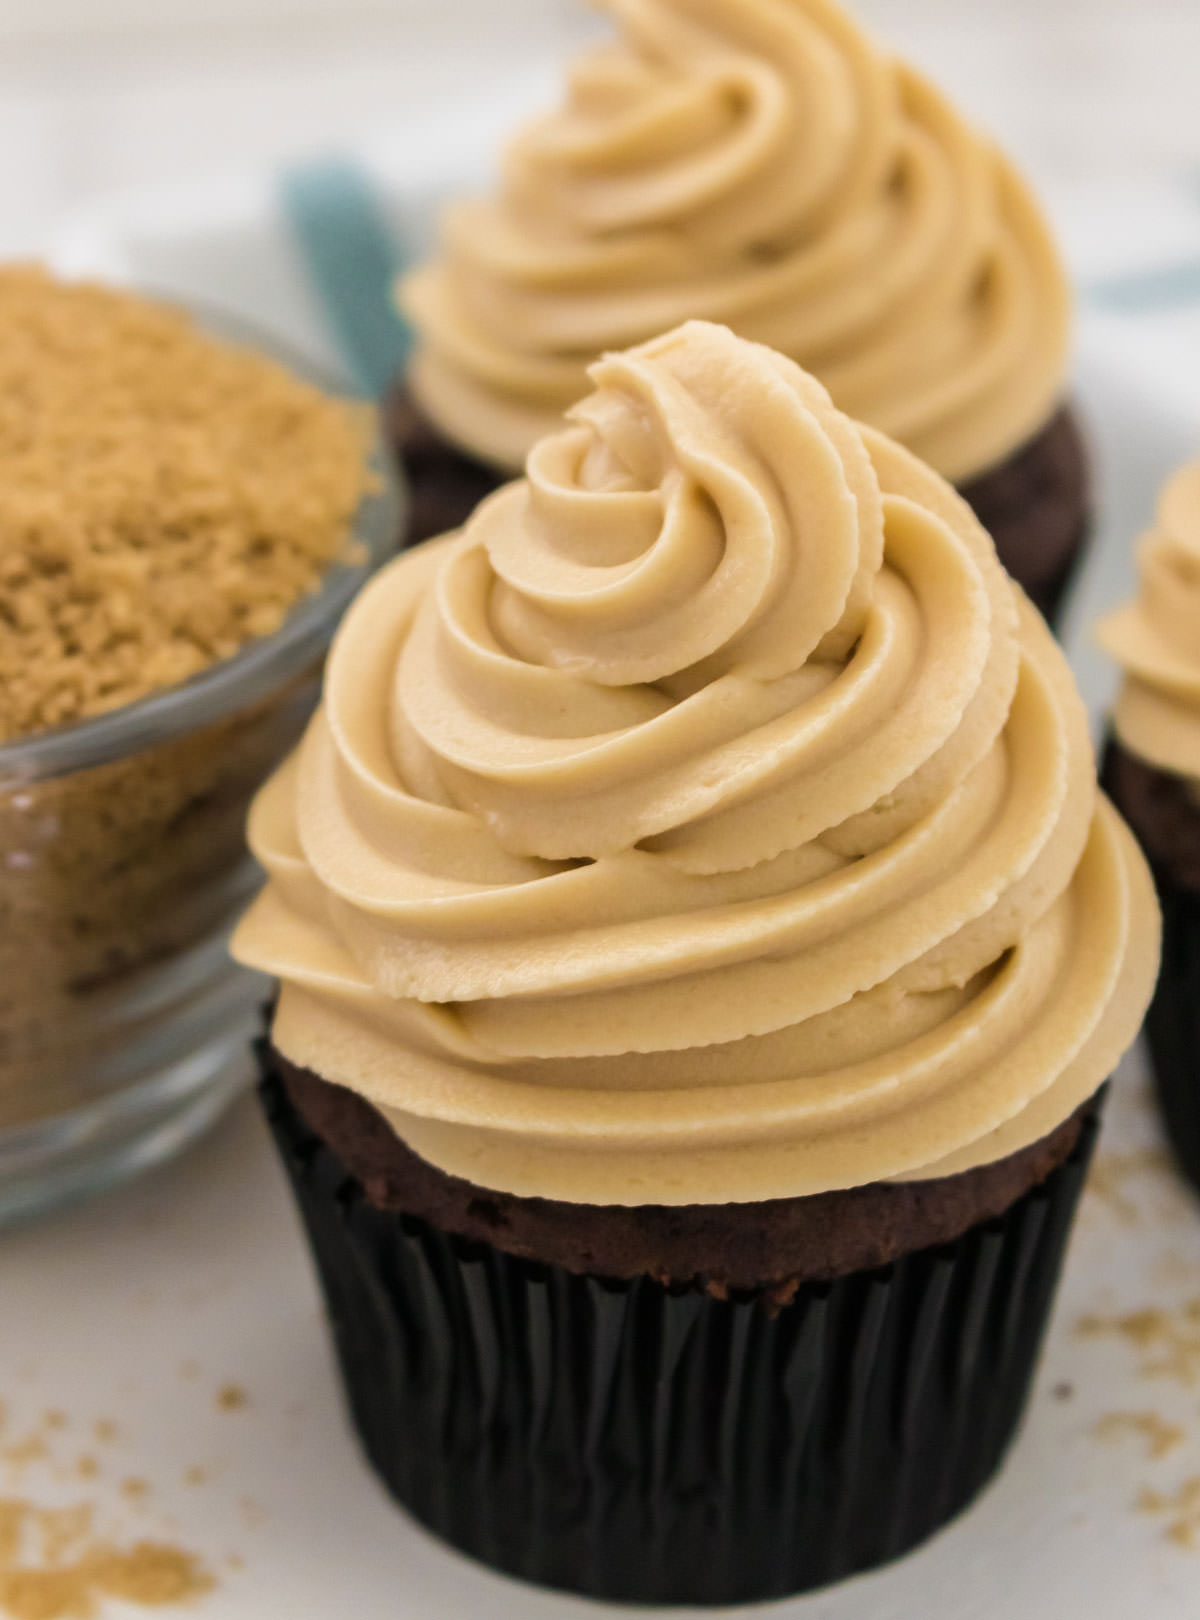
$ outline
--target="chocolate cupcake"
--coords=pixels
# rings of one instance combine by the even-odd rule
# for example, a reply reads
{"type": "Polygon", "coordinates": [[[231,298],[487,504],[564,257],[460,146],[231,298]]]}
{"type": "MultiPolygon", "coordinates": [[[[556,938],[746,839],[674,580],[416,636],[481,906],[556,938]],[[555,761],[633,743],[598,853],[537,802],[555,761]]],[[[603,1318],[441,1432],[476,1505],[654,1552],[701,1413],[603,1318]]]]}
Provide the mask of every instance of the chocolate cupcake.
{"type": "Polygon", "coordinates": [[[1141,540],[1139,554],[1140,593],[1135,601],[1102,620],[1097,632],[1102,645],[1123,668],[1125,677],[1114,711],[1104,765],[1105,783],[1139,839],[1152,867],[1163,914],[1162,972],[1146,1022],[1151,1064],[1171,1143],[1187,1177],[1200,1187],[1200,795],[1200,462],[1180,470],[1162,493],[1154,528],[1141,540]]]}
{"type": "Polygon", "coordinates": [[[1061,653],[962,500],[905,450],[845,417],[793,362],[714,325],[695,323],[592,368],[595,391],[529,456],[527,477],[486,500],[462,533],[407,553],[358,598],[332,652],[322,708],[296,758],[258,798],[250,837],[271,881],[237,935],[238,955],[283,981],[264,1067],[264,1097],[317,1255],[355,1422],[372,1463],[399,1500],[453,1544],[514,1575],[615,1600],[730,1604],[807,1589],[896,1557],[960,1511],[996,1469],[1018,1425],[1096,1123],[1098,1091],[1140,1021],[1154,975],[1157,924],[1151,884],[1133,839],[1096,788],[1085,717],[1061,653]]]}
{"type": "Polygon", "coordinates": [[[1036,202],[1013,167],[910,67],[883,52],[831,0],[606,0],[620,33],[574,64],[565,105],[518,136],[507,149],[499,194],[449,209],[437,257],[407,280],[400,296],[418,336],[414,362],[390,404],[390,429],[416,496],[411,534],[416,541],[461,525],[483,492],[518,474],[531,447],[587,389],[587,365],[601,353],[648,340],[686,317],[714,320],[785,353],[824,382],[840,409],[896,438],[960,489],[995,540],[1002,560],[1052,622],[1087,534],[1090,496],[1081,436],[1065,392],[1070,298],[1062,265],[1036,202]]]}

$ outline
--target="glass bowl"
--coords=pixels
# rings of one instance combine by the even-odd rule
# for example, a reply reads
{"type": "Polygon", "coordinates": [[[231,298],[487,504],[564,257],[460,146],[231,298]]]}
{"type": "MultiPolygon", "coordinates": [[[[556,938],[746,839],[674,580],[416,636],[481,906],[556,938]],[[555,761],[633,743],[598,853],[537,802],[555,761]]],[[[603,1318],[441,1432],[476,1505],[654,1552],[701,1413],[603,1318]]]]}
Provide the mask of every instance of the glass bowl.
{"type": "MultiPolygon", "coordinates": [[[[319,590],[299,601],[280,629],[182,684],[101,716],[0,746],[0,1223],[24,1218],[103,1188],[168,1156],[205,1130],[252,1078],[251,1049],[270,984],[233,963],[226,950],[230,930],[261,880],[245,845],[245,816],[256,789],[295,745],[318,699],[323,657],[344,609],[372,571],[398,547],[403,507],[389,457],[379,441],[371,449],[372,486],[355,515],[355,559],[332,566],[319,590]]],[[[268,337],[208,311],[196,310],[201,326],[272,357],[328,393],[349,389],[268,337]]]]}

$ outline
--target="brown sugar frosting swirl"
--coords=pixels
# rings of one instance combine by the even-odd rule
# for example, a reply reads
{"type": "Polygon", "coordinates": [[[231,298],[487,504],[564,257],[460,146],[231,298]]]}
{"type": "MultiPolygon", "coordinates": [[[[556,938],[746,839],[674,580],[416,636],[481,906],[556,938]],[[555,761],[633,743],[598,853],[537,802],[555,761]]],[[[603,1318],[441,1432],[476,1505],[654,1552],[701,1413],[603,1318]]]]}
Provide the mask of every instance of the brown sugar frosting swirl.
{"type": "Polygon", "coordinates": [[[501,469],[518,472],[529,449],[587,389],[586,367],[601,352],[640,343],[692,316],[712,320],[785,353],[821,378],[840,408],[896,438],[952,481],[965,482],[1001,462],[1046,423],[1063,389],[1070,308],[1064,272],[1034,198],[1006,160],[911,69],[885,55],[832,0],[600,0],[620,32],[574,64],[565,103],[510,143],[497,196],[461,202],[446,213],[438,255],[406,281],[401,297],[420,339],[410,379],[421,406],[452,442],[501,469]]]}
{"type": "Polygon", "coordinates": [[[1200,460],[1181,468],[1163,489],[1154,525],[1140,542],[1138,556],[1140,587],[1137,599],[1106,617],[1098,627],[1099,642],[1123,668],[1125,678],[1113,715],[1113,725],[1122,743],[1133,753],[1158,768],[1200,784],[1200,460]]]}
{"type": "Polygon", "coordinates": [[[401,557],[365,590],[340,631],[327,672],[324,704],[298,754],[259,797],[250,834],[271,882],[238,934],[239,957],[283,979],[274,1038],[286,1056],[368,1096],[414,1150],[442,1169],[502,1191],[595,1203],[744,1201],[936,1173],[997,1159],[1050,1131],[1098,1086],[1136,1030],[1154,975],[1157,921],[1149,880],[1128,832],[1097,793],[1084,713],[1059,648],[1001,570],[985,533],[949,486],[879,434],[852,424],[793,363],[714,326],[694,324],[593,367],[594,393],[530,457],[527,477],[492,496],[463,531],[401,557]]]}

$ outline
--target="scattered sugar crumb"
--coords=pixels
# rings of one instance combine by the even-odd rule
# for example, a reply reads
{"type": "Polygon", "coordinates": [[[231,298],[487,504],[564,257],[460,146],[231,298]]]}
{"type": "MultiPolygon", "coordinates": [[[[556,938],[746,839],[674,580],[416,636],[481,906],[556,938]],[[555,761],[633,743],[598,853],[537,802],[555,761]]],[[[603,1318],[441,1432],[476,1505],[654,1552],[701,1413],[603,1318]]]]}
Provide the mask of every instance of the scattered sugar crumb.
{"type": "MultiPolygon", "coordinates": [[[[7,1496],[0,1496],[0,1620],[100,1620],[109,1613],[108,1601],[152,1609],[203,1596],[215,1582],[199,1557],[164,1534],[170,1524],[159,1526],[159,1539],[142,1538],[126,1546],[119,1535],[120,1522],[100,1524],[101,1505],[88,1499],[51,1507],[11,1488],[7,1496]]],[[[100,1471],[95,1456],[88,1452],[57,1460],[47,1445],[47,1438],[68,1432],[73,1423],[60,1408],[43,1411],[37,1427],[0,1451],[10,1477],[22,1477],[28,1463],[37,1463],[46,1478],[91,1479],[100,1471]]],[[[132,1505],[141,1505],[150,1494],[149,1481],[131,1475],[121,1482],[121,1495],[132,1505]]],[[[118,1427],[111,1419],[99,1419],[92,1427],[98,1438],[114,1440],[118,1427]]]]}
{"type": "Polygon", "coordinates": [[[1094,1161],[1087,1183],[1087,1192],[1105,1205],[1126,1225],[1137,1225],[1141,1219],[1141,1212],[1130,1194],[1130,1186],[1147,1173],[1162,1171],[1168,1165],[1168,1155],[1158,1147],[1119,1152],[1104,1152],[1094,1161]]]}
{"type": "Polygon", "coordinates": [[[5,1447],[0,1455],[10,1473],[21,1473],[31,1464],[45,1460],[48,1455],[48,1448],[43,1434],[35,1431],[21,1439],[13,1442],[5,1447]]]}
{"type": "Polygon", "coordinates": [[[245,1408],[248,1404],[248,1395],[243,1387],[235,1383],[226,1383],[218,1390],[216,1399],[218,1408],[223,1411],[231,1412],[245,1408]]]}
{"type": "Polygon", "coordinates": [[[1196,1265],[1194,1259],[1172,1250],[1168,1250],[1158,1257],[1154,1265],[1151,1275],[1153,1283],[1165,1289],[1173,1289],[1194,1284],[1196,1277],[1196,1265]]]}
{"type": "Polygon", "coordinates": [[[93,1432],[96,1439],[100,1444],[111,1444],[117,1439],[119,1431],[116,1423],[112,1419],[103,1418],[96,1421],[93,1427],[93,1432]]]}
{"type": "Polygon", "coordinates": [[[1153,1412],[1113,1412],[1100,1419],[1094,1430],[1098,1438],[1105,1440],[1118,1439],[1131,1434],[1145,1442],[1150,1460],[1158,1460],[1170,1454],[1185,1438],[1184,1430],[1178,1425],[1170,1422],[1153,1412]]]}
{"type": "Polygon", "coordinates": [[[41,1551],[43,1560],[52,1567],[59,1566],[86,1541],[93,1531],[94,1511],[90,1504],[84,1503],[65,1508],[41,1510],[38,1517],[42,1546],[41,1551]]]}
{"type": "Polygon", "coordinates": [[[1194,1550],[1200,1543],[1200,1477],[1194,1476],[1186,1480],[1175,1492],[1166,1493],[1147,1487],[1141,1491],[1135,1504],[1139,1511],[1170,1520],[1164,1530],[1165,1539],[1186,1550],[1194,1550]]]}
{"type": "Polygon", "coordinates": [[[177,1547],[145,1540],[125,1549],[96,1534],[94,1509],[87,1503],[64,1508],[47,1508],[25,1499],[0,1500],[0,1613],[10,1620],[93,1620],[106,1598],[144,1607],[160,1607],[198,1597],[211,1590],[215,1582],[194,1554],[177,1547]]]}
{"type": "Polygon", "coordinates": [[[1079,1319],[1075,1329],[1081,1337],[1115,1337],[1123,1340],[1138,1354],[1140,1375],[1149,1378],[1165,1377],[1190,1387],[1200,1381],[1200,1297],[1173,1308],[1152,1307],[1112,1316],[1089,1314],[1079,1319]]]}
{"type": "Polygon", "coordinates": [[[87,1581],[81,1584],[75,1570],[41,1570],[19,1568],[0,1575],[0,1599],[5,1613],[15,1620],[88,1620],[96,1613],[94,1596],[87,1581]]]}
{"type": "Polygon", "coordinates": [[[211,1590],[213,1583],[194,1556],[176,1547],[150,1541],[141,1541],[125,1553],[107,1549],[96,1557],[96,1577],[100,1588],[106,1596],[145,1607],[160,1607],[196,1597],[211,1590]]]}
{"type": "Polygon", "coordinates": [[[0,1570],[12,1564],[18,1556],[23,1535],[24,1516],[24,1505],[20,1502],[8,1499],[0,1499],[0,1570]]]}

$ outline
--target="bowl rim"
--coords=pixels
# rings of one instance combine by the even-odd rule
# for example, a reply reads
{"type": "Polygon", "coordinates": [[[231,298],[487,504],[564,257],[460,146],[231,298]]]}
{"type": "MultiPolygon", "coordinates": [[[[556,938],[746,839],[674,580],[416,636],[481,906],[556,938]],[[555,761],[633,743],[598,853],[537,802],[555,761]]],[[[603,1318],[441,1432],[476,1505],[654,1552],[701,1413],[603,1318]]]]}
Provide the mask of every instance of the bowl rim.
{"type": "MultiPolygon", "coordinates": [[[[119,759],[194,729],[266,696],[326,649],[344,611],[367,579],[399,548],[407,506],[406,492],[398,469],[387,448],[377,412],[367,454],[370,481],[353,518],[348,540],[365,553],[360,560],[334,560],[319,587],[296,602],[276,632],[250,641],[232,655],[205,668],[184,682],[159,690],[112,710],[0,744],[0,792],[119,759]]],[[[159,295],[140,285],[129,291],[192,316],[205,332],[280,363],[305,382],[332,396],[362,397],[347,376],[307,356],[269,330],[210,304],[159,295]]]]}

